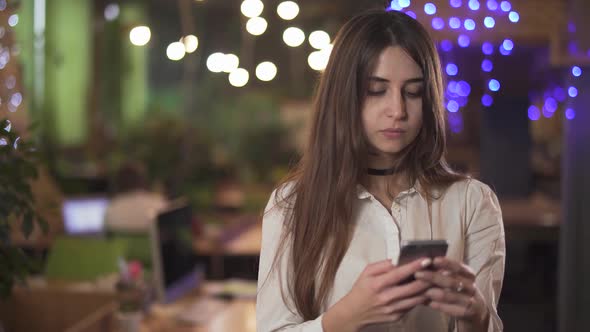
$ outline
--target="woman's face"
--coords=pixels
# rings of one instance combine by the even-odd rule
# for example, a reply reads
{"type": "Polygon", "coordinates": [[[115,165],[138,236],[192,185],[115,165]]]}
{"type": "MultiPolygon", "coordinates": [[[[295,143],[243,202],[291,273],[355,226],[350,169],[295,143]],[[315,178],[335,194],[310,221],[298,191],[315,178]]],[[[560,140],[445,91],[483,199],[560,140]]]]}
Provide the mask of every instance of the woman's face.
{"type": "Polygon", "coordinates": [[[395,160],[395,155],[401,151],[415,139],[419,132],[423,123],[422,100],[424,92],[424,80],[422,71],[416,62],[399,46],[385,48],[380,55],[374,71],[370,74],[368,89],[362,110],[363,129],[373,151],[381,158],[395,160]]]}

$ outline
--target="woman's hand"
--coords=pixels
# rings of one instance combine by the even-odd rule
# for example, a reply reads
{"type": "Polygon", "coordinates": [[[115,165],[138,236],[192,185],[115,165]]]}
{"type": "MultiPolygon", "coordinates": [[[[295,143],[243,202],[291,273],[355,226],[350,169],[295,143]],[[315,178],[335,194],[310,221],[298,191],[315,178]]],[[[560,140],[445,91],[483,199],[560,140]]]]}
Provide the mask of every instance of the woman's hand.
{"type": "Polygon", "coordinates": [[[419,271],[415,273],[415,279],[430,283],[434,286],[424,293],[430,300],[429,306],[458,319],[460,324],[467,326],[469,330],[479,331],[480,330],[487,330],[487,325],[489,318],[489,314],[483,296],[475,284],[475,275],[470,267],[462,263],[443,257],[437,257],[434,261],[434,266],[437,271],[419,271]]]}
{"type": "Polygon", "coordinates": [[[421,259],[398,267],[393,265],[390,260],[381,261],[367,266],[356,281],[350,292],[324,314],[322,322],[325,331],[355,331],[365,325],[383,322],[399,321],[410,309],[428,300],[423,292],[431,286],[430,282],[417,280],[404,284],[399,283],[417,272],[432,264],[431,259],[421,259]]]}

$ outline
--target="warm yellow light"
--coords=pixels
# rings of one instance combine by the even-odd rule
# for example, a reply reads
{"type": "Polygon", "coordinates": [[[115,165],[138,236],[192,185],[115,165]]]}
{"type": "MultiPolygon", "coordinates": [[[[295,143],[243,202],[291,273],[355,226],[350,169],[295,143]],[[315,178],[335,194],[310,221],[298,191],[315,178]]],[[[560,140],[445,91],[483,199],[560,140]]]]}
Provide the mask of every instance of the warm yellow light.
{"type": "Polygon", "coordinates": [[[137,26],[130,30],[129,37],[132,44],[138,46],[143,46],[147,44],[150,40],[151,38],[151,32],[149,27],[145,26],[137,26]]]}
{"type": "Polygon", "coordinates": [[[225,54],[218,52],[211,54],[208,58],[206,63],[207,67],[211,72],[218,73],[222,72],[224,67],[225,59],[225,54]]]}
{"type": "Polygon", "coordinates": [[[258,36],[262,34],[266,31],[268,25],[266,20],[264,18],[260,17],[254,17],[249,19],[246,25],[246,28],[249,33],[253,35],[258,36]]]}
{"type": "Polygon", "coordinates": [[[166,52],[167,56],[170,60],[177,61],[181,59],[185,56],[185,46],[183,43],[179,42],[174,42],[168,45],[166,52]]]}
{"type": "Polygon", "coordinates": [[[292,1],[284,1],[279,4],[277,8],[277,13],[282,19],[287,20],[291,20],[295,18],[298,14],[300,9],[299,8],[298,4],[292,1]]]}
{"type": "Polygon", "coordinates": [[[232,71],[229,75],[229,81],[231,85],[237,87],[241,87],[245,86],[248,82],[249,78],[249,72],[242,68],[237,68],[236,70],[232,71]]]}
{"type": "Polygon", "coordinates": [[[289,46],[294,47],[300,46],[304,41],[305,40],[305,36],[304,32],[300,29],[295,27],[289,27],[284,31],[283,35],[283,39],[285,43],[289,46]]]}
{"type": "Polygon", "coordinates": [[[312,52],[308,57],[308,63],[311,68],[318,71],[323,71],[326,67],[328,63],[331,52],[332,47],[331,46],[321,50],[312,52]]]}
{"type": "Polygon", "coordinates": [[[193,53],[197,49],[199,44],[198,39],[196,36],[192,35],[188,35],[184,37],[183,37],[181,41],[183,42],[185,49],[186,53],[193,53]]]}
{"type": "Polygon", "coordinates": [[[270,81],[274,79],[277,73],[277,67],[272,62],[267,61],[260,63],[256,68],[256,75],[259,80],[264,81],[270,81]]]}
{"type": "Polygon", "coordinates": [[[262,12],[264,8],[264,4],[259,0],[244,0],[242,3],[240,8],[243,15],[247,17],[251,18],[259,16],[262,12]]]}
{"type": "Polygon", "coordinates": [[[230,73],[237,69],[239,65],[239,59],[236,55],[232,54],[226,54],[224,58],[223,71],[227,73],[230,73]]]}
{"type": "Polygon", "coordinates": [[[330,45],[330,36],[325,31],[317,30],[319,31],[315,31],[310,34],[308,39],[311,46],[319,50],[323,49],[329,45],[330,45]]]}

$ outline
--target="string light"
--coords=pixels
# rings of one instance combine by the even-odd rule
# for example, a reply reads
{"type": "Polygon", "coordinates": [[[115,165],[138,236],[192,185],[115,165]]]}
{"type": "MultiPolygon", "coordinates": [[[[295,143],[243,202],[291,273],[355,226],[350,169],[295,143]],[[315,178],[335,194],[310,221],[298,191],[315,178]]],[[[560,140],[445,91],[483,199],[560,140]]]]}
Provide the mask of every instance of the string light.
{"type": "Polygon", "coordinates": [[[259,0],[244,0],[241,5],[240,8],[243,15],[249,18],[260,16],[264,8],[264,4],[259,0]]]}
{"type": "Polygon", "coordinates": [[[275,77],[277,73],[277,67],[272,62],[267,61],[260,63],[256,68],[256,75],[259,80],[267,82],[273,80],[275,77]]]}
{"type": "Polygon", "coordinates": [[[297,3],[296,3],[292,1],[284,1],[279,4],[277,8],[277,14],[284,20],[292,20],[298,16],[300,9],[297,3]]]}
{"type": "Polygon", "coordinates": [[[130,30],[129,36],[130,40],[133,45],[139,46],[143,46],[147,44],[150,40],[151,38],[151,32],[149,27],[145,26],[137,26],[130,30]]]}
{"type": "Polygon", "coordinates": [[[286,44],[291,47],[297,47],[301,45],[304,41],[305,40],[305,36],[304,32],[300,29],[295,27],[289,27],[284,31],[283,35],[283,39],[286,44]]]}
{"type": "Polygon", "coordinates": [[[229,74],[228,79],[231,85],[235,87],[242,87],[246,85],[248,83],[249,79],[249,75],[248,71],[242,68],[237,68],[229,74]]]}

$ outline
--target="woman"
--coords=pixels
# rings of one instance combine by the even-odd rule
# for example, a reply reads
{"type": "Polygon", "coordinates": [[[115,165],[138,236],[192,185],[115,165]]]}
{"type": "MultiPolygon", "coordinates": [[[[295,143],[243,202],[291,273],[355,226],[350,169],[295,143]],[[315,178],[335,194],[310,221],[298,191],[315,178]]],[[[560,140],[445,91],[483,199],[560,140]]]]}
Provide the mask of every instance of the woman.
{"type": "Polygon", "coordinates": [[[485,184],[450,171],[445,161],[445,117],[441,71],[437,52],[425,29],[416,21],[400,12],[371,11],[352,18],[338,33],[329,62],[318,87],[309,144],[296,170],[272,195],[265,212],[258,284],[257,321],[258,331],[497,331],[503,328],[496,309],[503,278],[505,253],[504,234],[500,208],[495,194],[485,184]],[[423,259],[395,267],[402,240],[445,239],[450,244],[445,258],[423,259]],[[409,283],[399,282],[411,276],[416,279],[409,283]]]}

